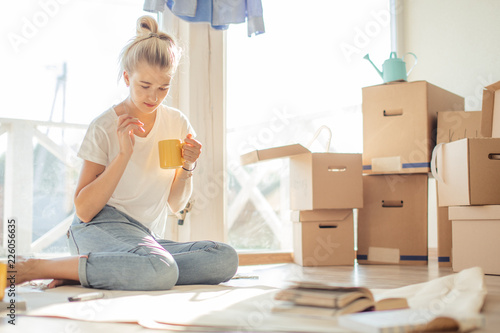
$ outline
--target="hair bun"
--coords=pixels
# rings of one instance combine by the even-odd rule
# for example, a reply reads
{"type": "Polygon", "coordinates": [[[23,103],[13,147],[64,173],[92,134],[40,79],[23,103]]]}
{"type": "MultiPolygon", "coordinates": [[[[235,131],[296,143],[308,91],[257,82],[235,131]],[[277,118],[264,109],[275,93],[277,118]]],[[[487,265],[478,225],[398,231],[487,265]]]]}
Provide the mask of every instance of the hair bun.
{"type": "Polygon", "coordinates": [[[137,36],[142,36],[146,35],[150,33],[158,33],[158,25],[156,21],[153,17],[145,15],[141,17],[137,20],[137,24],[136,29],[137,36]]]}
{"type": "Polygon", "coordinates": [[[120,57],[121,76],[125,72],[132,73],[136,70],[137,66],[140,62],[145,61],[151,66],[155,66],[173,75],[177,68],[181,55],[181,49],[176,44],[175,40],[168,34],[159,30],[158,24],[154,18],[150,16],[142,16],[137,20],[136,29],[137,36],[130,40],[128,44],[123,48],[120,57]]]}

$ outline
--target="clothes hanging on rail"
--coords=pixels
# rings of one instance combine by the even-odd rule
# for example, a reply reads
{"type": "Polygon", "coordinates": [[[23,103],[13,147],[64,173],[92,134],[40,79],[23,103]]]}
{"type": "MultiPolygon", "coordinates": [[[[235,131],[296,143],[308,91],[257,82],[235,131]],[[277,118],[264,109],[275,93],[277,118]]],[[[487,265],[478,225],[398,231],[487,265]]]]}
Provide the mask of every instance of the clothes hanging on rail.
{"type": "Polygon", "coordinates": [[[261,34],[265,32],[263,17],[263,12],[261,0],[145,0],[143,10],[151,12],[163,12],[167,7],[176,16],[188,22],[207,22],[211,24],[212,28],[219,30],[224,30],[228,29],[230,24],[235,24],[247,22],[247,31],[249,37],[255,35],[261,34]]]}

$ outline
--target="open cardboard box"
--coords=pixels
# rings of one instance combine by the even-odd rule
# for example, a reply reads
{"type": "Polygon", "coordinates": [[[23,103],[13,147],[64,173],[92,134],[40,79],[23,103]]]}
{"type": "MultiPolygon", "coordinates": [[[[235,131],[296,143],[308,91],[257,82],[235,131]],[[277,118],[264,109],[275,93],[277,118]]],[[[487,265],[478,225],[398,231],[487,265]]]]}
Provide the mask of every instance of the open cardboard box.
{"type": "Polygon", "coordinates": [[[379,85],[362,88],[363,136],[363,172],[369,174],[420,173],[426,173],[430,171],[429,166],[432,150],[435,144],[435,136],[437,112],[445,110],[464,110],[464,98],[424,81],[413,81],[379,85]]]}
{"type": "Polygon", "coordinates": [[[482,120],[481,129],[483,136],[488,137],[500,138],[500,81],[497,82],[488,86],[483,90],[482,113],[482,120]]]}
{"type": "Polygon", "coordinates": [[[284,146],[252,151],[241,156],[241,164],[246,165],[272,159],[290,157],[290,206],[292,210],[340,209],[359,208],[363,206],[363,191],[361,154],[337,153],[316,153],[299,144],[293,144],[284,146]]]}
{"type": "Polygon", "coordinates": [[[500,205],[486,205],[484,206],[459,206],[449,207],[449,217],[452,221],[453,235],[452,239],[453,245],[453,270],[457,272],[467,268],[478,266],[482,268],[485,274],[491,274],[500,275],[500,262],[498,258],[500,255],[500,225],[500,205]]]}
{"type": "Polygon", "coordinates": [[[292,212],[291,217],[293,224],[293,243],[294,263],[304,266],[354,265],[355,254],[354,247],[354,230],[353,209],[347,209],[337,210],[329,209],[320,209],[322,210],[299,211],[292,212]]]}
{"type": "Polygon", "coordinates": [[[500,205],[500,109],[500,102],[495,103],[496,99],[500,98],[500,81],[485,88],[483,92],[483,103],[481,115],[481,132],[482,138],[466,138],[452,142],[438,144],[434,149],[431,162],[431,171],[438,184],[438,206],[483,205],[500,205]]]}
{"type": "Polygon", "coordinates": [[[438,190],[438,206],[482,205],[495,205],[500,204],[500,138],[467,138],[456,141],[437,145],[433,153],[433,157],[431,165],[432,173],[437,182],[438,190]]]}

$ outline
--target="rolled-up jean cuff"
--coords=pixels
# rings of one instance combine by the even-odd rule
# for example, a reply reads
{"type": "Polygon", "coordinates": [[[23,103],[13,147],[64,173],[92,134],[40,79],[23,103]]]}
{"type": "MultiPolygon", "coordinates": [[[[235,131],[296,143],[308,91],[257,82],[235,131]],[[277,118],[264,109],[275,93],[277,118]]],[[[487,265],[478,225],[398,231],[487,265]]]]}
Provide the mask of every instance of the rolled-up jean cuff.
{"type": "Polygon", "coordinates": [[[78,273],[80,282],[82,286],[86,287],[90,287],[90,286],[87,279],[87,274],[86,269],[87,265],[88,255],[81,255],[79,258],[78,273]]]}

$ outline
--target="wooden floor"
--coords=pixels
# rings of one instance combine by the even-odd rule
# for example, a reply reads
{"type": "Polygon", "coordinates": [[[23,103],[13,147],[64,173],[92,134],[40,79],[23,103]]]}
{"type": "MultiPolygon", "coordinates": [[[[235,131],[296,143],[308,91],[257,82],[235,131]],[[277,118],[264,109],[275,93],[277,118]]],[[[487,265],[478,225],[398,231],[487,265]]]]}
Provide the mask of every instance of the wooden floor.
{"type": "MultiPolygon", "coordinates": [[[[275,287],[284,287],[289,280],[318,280],[354,284],[371,288],[394,288],[416,283],[425,282],[438,277],[453,274],[451,268],[445,267],[439,267],[436,258],[432,256],[428,266],[408,266],[358,265],[351,267],[303,267],[293,264],[282,264],[247,266],[241,266],[238,273],[241,278],[229,281],[226,285],[237,286],[267,285],[275,287]]],[[[18,316],[15,328],[7,324],[7,319],[3,317],[0,326],[0,332],[100,332],[113,333],[144,332],[149,330],[142,328],[138,325],[130,324],[95,323],[53,318],[35,318],[18,316]]],[[[486,321],[486,328],[474,332],[500,332],[500,276],[485,275],[488,293],[483,311],[486,321]]]]}

